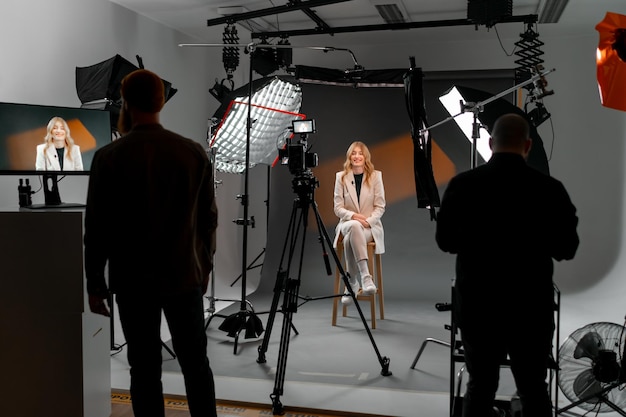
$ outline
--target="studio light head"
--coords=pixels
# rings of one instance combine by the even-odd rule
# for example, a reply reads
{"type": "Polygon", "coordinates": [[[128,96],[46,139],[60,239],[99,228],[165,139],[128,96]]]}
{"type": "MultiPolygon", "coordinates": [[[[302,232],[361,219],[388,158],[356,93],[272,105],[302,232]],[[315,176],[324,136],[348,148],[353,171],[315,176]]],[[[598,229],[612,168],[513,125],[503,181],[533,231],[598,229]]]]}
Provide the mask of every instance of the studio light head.
{"type": "Polygon", "coordinates": [[[527,113],[530,119],[532,124],[537,127],[547,120],[552,116],[541,102],[537,102],[535,108],[527,113]]]}

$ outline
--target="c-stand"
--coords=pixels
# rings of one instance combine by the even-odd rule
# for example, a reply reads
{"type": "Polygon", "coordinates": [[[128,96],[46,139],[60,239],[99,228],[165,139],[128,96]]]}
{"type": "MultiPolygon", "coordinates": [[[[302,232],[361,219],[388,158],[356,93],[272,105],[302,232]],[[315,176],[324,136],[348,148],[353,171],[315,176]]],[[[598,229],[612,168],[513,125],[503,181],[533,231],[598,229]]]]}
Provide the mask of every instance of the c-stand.
{"type": "MultiPolygon", "coordinates": [[[[274,289],[274,294],[263,341],[259,349],[258,363],[265,363],[267,350],[275,316],[277,311],[281,292],[284,293],[282,305],[283,320],[280,341],[274,388],[271,395],[273,414],[285,414],[280,398],[283,393],[286,366],[292,323],[293,314],[297,312],[299,298],[299,294],[309,212],[309,207],[313,208],[322,246],[327,245],[344,282],[357,309],[382,368],[381,375],[388,376],[392,374],[389,370],[389,358],[381,356],[354,292],[349,283],[348,277],[332,245],[330,237],[325,229],[314,198],[314,190],[319,183],[310,170],[308,169],[296,174],[292,182],[292,186],[298,197],[295,199],[284,244],[278,273],[274,289]],[[294,252],[298,244],[300,238],[300,258],[297,265],[297,278],[292,278],[289,273],[293,263],[294,252]],[[282,267],[289,246],[286,270],[282,267]]],[[[303,304],[309,301],[342,296],[344,294],[335,294],[330,296],[313,298],[309,297],[304,298],[303,304]]],[[[331,273],[330,264],[325,254],[326,268],[329,276],[331,273]]]]}

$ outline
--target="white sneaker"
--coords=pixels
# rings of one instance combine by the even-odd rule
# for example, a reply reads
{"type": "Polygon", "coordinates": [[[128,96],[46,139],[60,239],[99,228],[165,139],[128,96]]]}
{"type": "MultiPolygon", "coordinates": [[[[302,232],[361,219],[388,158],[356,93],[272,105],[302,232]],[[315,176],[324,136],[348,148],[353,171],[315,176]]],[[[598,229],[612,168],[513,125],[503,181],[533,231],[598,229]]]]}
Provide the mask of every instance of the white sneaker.
{"type": "Polygon", "coordinates": [[[377,290],[372,278],[370,275],[366,275],[368,276],[363,277],[363,284],[362,295],[371,295],[376,294],[377,290]]]}
{"type": "MultiPolygon", "coordinates": [[[[344,294],[341,298],[341,303],[344,305],[350,305],[352,302],[352,297],[349,292],[347,288],[344,290],[344,294]]],[[[358,294],[359,289],[359,285],[358,280],[354,279],[354,281],[350,280],[349,281],[351,287],[356,295],[358,294]]]]}

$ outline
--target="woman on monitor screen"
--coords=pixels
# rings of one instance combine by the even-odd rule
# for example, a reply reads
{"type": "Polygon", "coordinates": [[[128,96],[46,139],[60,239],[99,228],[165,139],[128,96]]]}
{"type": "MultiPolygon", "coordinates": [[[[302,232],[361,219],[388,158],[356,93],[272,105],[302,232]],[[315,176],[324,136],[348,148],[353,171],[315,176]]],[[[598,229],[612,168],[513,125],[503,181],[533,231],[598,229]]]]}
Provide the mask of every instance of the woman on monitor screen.
{"type": "Polygon", "coordinates": [[[36,162],[36,170],[45,171],[83,171],[83,164],[79,146],[75,144],[70,134],[70,130],[66,121],[62,117],[55,116],[48,122],[46,135],[43,144],[37,145],[36,162]]]}
{"type": "MultiPolygon", "coordinates": [[[[356,141],[349,146],[342,171],[336,173],[334,192],[334,212],[340,220],[336,228],[334,246],[336,250],[340,235],[342,236],[345,256],[350,285],[356,295],[361,284],[363,296],[375,294],[377,290],[368,267],[367,243],[372,241],[376,243],[375,253],[385,253],[384,240],[384,232],[381,218],[385,210],[385,195],[381,171],[375,170],[371,160],[371,154],[364,142],[356,141]]],[[[342,304],[349,304],[352,300],[347,291],[341,299],[342,304]]]]}

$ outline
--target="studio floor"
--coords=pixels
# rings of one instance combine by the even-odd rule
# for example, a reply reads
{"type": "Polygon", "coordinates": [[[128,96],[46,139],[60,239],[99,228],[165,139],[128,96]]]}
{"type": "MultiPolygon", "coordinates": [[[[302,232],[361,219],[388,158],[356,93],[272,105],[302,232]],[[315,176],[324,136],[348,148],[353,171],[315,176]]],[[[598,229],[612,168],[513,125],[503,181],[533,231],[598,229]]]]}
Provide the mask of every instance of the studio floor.
{"type": "MultiPolygon", "coordinates": [[[[450,349],[441,343],[425,341],[429,338],[448,342],[451,334],[445,327],[449,322],[449,312],[438,312],[433,301],[385,300],[385,320],[378,320],[376,329],[371,330],[371,340],[354,306],[348,310],[347,318],[339,316],[337,326],[331,326],[332,299],[303,301],[291,319],[297,334],[292,331],[288,341],[280,335],[286,316],[279,311],[275,312],[273,323],[269,322],[272,294],[251,296],[250,300],[264,327],[272,324],[272,333],[265,332],[259,337],[246,339],[243,331],[237,340],[218,329],[225,317],[240,310],[239,303],[217,305],[218,310],[207,328],[208,354],[215,377],[217,398],[227,402],[269,405],[273,410],[294,408],[394,417],[449,416],[450,394],[450,349]],[[420,348],[425,343],[424,349],[415,367],[411,367],[420,348]],[[277,372],[277,363],[281,357],[285,365],[284,372],[277,372]],[[265,363],[259,363],[261,349],[265,345],[265,363]],[[391,375],[382,375],[386,362],[391,375]],[[271,396],[278,392],[278,403],[271,396]]],[[[164,349],[163,380],[165,393],[184,396],[184,385],[177,361],[164,349]]],[[[129,390],[128,366],[124,348],[111,356],[112,388],[116,390],[129,390]]],[[[498,397],[504,401],[514,395],[515,388],[507,369],[503,368],[498,397]]],[[[582,416],[586,411],[574,408],[561,414],[565,416],[582,416]]],[[[558,409],[569,405],[570,401],[559,392],[558,409]]],[[[116,322],[115,342],[120,345],[125,342],[116,322]]],[[[369,304],[361,302],[361,307],[369,325],[369,304]]],[[[455,388],[459,377],[467,378],[455,363],[455,388]]],[[[169,333],[164,325],[162,331],[163,340],[169,346],[169,333]]],[[[616,417],[618,413],[601,413],[606,417],[616,417]]]]}

